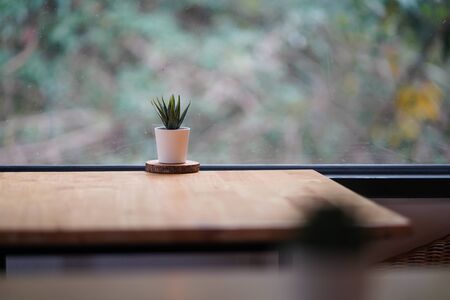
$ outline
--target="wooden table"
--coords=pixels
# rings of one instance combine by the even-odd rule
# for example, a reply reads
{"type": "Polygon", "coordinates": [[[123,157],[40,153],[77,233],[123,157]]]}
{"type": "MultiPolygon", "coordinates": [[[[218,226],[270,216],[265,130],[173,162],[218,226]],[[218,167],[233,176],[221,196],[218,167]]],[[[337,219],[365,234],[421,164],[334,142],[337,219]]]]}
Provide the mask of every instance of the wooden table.
{"type": "MultiPolygon", "coordinates": [[[[304,290],[295,289],[302,280],[288,272],[280,271],[260,271],[229,271],[225,272],[213,271],[194,272],[190,271],[174,272],[162,272],[154,273],[150,272],[103,274],[76,274],[60,276],[29,276],[4,279],[0,279],[0,299],[16,300],[31,299],[38,300],[57,299],[74,300],[79,299],[118,300],[129,299],[138,300],[142,299],[167,300],[175,299],[180,300],[233,300],[237,299],[254,300],[288,300],[309,299],[304,290]]],[[[424,300],[448,300],[450,296],[450,269],[408,269],[406,270],[379,270],[370,272],[367,277],[365,295],[364,300],[389,300],[393,299],[424,300]]],[[[335,299],[331,294],[330,297],[322,300],[335,299]]]]}
{"type": "Polygon", "coordinates": [[[318,204],[326,202],[344,206],[355,211],[360,221],[360,225],[376,235],[389,236],[403,234],[409,230],[409,223],[407,219],[370,201],[312,170],[278,170],[274,171],[202,171],[196,174],[166,175],[124,171],[114,172],[14,172],[0,173],[0,252],[10,249],[35,249],[39,247],[82,247],[99,245],[108,246],[131,245],[135,246],[172,245],[177,247],[188,244],[202,244],[223,246],[231,244],[268,243],[278,243],[291,237],[297,225],[301,226],[307,211],[318,204]]]}

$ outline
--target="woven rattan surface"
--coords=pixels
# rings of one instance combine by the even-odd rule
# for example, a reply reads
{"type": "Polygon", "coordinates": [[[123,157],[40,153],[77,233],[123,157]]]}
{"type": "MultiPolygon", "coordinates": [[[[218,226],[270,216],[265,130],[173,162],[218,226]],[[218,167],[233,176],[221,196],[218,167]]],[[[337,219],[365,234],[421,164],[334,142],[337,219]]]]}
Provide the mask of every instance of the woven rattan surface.
{"type": "Polygon", "coordinates": [[[450,234],[445,237],[437,240],[429,244],[420,247],[408,252],[389,259],[385,261],[388,265],[396,267],[413,266],[450,266],[450,234]]]}

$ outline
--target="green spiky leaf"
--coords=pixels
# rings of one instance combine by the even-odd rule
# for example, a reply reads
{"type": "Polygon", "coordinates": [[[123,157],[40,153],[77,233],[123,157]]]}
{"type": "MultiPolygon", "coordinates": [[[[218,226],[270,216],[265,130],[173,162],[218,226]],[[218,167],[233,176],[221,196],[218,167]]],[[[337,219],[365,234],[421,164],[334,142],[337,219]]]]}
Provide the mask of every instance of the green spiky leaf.
{"type": "Polygon", "coordinates": [[[181,123],[182,124],[184,120],[188,110],[191,104],[190,101],[187,107],[186,107],[178,121],[178,125],[177,123],[178,128],[181,127],[181,123]]]}
{"type": "Polygon", "coordinates": [[[191,103],[189,102],[188,106],[184,110],[181,114],[181,100],[179,94],[176,102],[175,95],[171,95],[167,104],[163,97],[161,97],[161,101],[158,97],[151,100],[152,105],[154,106],[159,118],[160,118],[166,129],[176,129],[180,128],[185,118],[191,103]]]}

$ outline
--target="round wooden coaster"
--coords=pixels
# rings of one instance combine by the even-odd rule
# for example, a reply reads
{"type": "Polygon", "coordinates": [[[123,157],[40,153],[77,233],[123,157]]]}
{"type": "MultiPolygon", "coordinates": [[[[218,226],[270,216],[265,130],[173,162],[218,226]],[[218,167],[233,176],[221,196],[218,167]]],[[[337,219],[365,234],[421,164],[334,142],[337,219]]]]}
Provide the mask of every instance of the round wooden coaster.
{"type": "Polygon", "coordinates": [[[176,174],[195,173],[199,171],[200,166],[199,162],[187,160],[184,164],[167,164],[161,163],[157,160],[151,160],[146,162],[145,167],[145,171],[153,173],[172,174],[176,174]]]}

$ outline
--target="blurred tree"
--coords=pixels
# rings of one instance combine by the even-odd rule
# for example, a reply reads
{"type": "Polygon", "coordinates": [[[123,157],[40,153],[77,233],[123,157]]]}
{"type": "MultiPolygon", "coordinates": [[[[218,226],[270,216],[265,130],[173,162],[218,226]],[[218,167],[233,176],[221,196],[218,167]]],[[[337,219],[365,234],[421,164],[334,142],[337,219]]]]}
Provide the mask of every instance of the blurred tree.
{"type": "MultiPolygon", "coordinates": [[[[193,129],[192,157],[205,162],[441,162],[450,160],[448,106],[450,89],[449,42],[449,1],[426,0],[279,0],[237,0],[227,1],[201,0],[173,1],[145,0],[133,1],[111,0],[0,0],[0,123],[0,162],[3,148],[15,146],[30,149],[44,149],[49,138],[67,135],[73,126],[53,120],[45,132],[25,121],[66,109],[75,108],[92,112],[120,127],[110,142],[57,155],[48,161],[95,162],[137,162],[145,160],[152,144],[150,127],[157,123],[147,100],[152,97],[175,93],[193,101],[192,116],[186,121],[193,129]]],[[[32,162],[45,162],[36,154],[25,159],[32,162]]]]}

